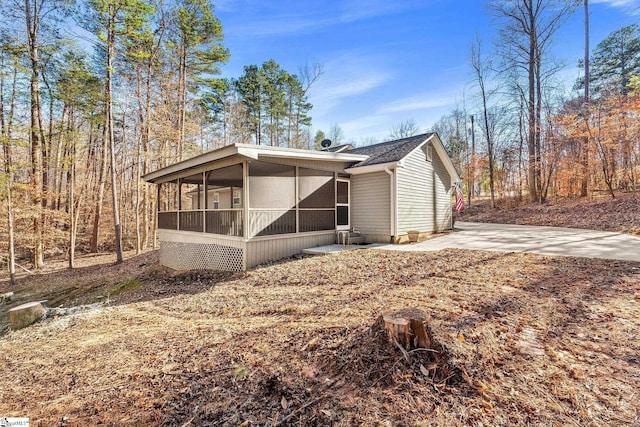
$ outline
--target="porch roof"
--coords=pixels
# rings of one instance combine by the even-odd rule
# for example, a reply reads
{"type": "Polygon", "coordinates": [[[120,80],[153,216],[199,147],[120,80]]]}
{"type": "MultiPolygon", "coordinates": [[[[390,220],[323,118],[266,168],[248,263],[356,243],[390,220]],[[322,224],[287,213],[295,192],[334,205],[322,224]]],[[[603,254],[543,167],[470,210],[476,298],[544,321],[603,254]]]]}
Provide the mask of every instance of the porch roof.
{"type": "Polygon", "coordinates": [[[261,159],[288,159],[313,160],[345,163],[345,166],[360,162],[367,159],[368,155],[339,152],[315,151],[309,150],[236,143],[217,149],[202,154],[194,157],[168,166],[149,173],[142,177],[145,181],[153,183],[160,181],[169,176],[178,174],[211,163],[235,156],[243,158],[256,160],[261,159]]]}

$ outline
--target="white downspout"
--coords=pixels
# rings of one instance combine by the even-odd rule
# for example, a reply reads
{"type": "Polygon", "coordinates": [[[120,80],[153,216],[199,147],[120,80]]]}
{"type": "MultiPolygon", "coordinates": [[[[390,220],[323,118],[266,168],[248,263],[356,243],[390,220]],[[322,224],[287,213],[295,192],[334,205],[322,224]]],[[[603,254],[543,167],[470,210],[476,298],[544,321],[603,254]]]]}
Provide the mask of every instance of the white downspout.
{"type": "Polygon", "coordinates": [[[394,171],[385,166],[384,170],[390,177],[390,237],[391,243],[394,243],[394,238],[396,234],[396,215],[395,202],[396,196],[395,192],[394,171]]]}

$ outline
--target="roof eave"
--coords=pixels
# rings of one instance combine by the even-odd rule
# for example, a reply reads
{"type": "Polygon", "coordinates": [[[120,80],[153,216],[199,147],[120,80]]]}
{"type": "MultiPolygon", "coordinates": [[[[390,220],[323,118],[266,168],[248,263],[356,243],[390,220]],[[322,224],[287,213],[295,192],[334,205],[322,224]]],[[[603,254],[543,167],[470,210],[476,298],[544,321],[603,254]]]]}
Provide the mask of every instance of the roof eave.
{"type": "Polygon", "coordinates": [[[360,162],[365,160],[370,156],[364,155],[350,154],[339,152],[326,152],[305,150],[295,151],[288,151],[284,150],[282,151],[257,151],[258,158],[278,158],[295,159],[314,160],[336,162],[360,162]]]}
{"type": "Polygon", "coordinates": [[[324,152],[276,147],[260,146],[248,144],[233,144],[171,165],[144,175],[142,178],[148,182],[154,183],[168,176],[174,175],[186,170],[196,168],[206,164],[234,156],[239,156],[250,160],[267,159],[284,159],[325,161],[332,162],[351,163],[362,162],[370,156],[365,155],[351,154],[339,152],[324,152]]]}
{"type": "Polygon", "coordinates": [[[191,169],[199,166],[225,158],[240,154],[237,145],[231,145],[188,159],[173,164],[141,176],[144,181],[154,183],[158,180],[166,176],[175,174],[185,170],[191,169]]]}
{"type": "Polygon", "coordinates": [[[378,172],[387,170],[395,169],[401,166],[400,162],[388,162],[386,163],[382,163],[370,165],[362,166],[357,166],[345,169],[345,173],[346,172],[352,175],[358,175],[368,173],[378,172]]]}
{"type": "Polygon", "coordinates": [[[439,143],[432,145],[436,150],[443,163],[449,174],[453,183],[460,182],[460,178],[458,173],[453,163],[437,133],[435,132],[426,140],[429,140],[435,137],[439,143]]]}

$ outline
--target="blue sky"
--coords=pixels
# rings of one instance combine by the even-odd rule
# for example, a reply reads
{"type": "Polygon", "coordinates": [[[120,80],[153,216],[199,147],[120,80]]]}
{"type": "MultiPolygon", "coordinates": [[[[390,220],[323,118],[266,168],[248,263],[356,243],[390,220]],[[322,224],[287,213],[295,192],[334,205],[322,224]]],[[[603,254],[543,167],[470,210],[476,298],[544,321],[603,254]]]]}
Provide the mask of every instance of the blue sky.
{"type": "MultiPolygon", "coordinates": [[[[327,132],[333,123],[340,125],[347,140],[360,141],[373,139],[384,140],[395,124],[412,118],[423,130],[430,128],[438,118],[463,102],[472,108],[474,91],[469,64],[470,43],[479,35],[485,52],[490,52],[499,25],[489,14],[483,0],[330,0],[322,1],[300,0],[222,0],[215,2],[217,15],[222,21],[226,45],[231,53],[230,61],[221,67],[224,77],[239,77],[244,65],[257,64],[273,59],[289,72],[296,73],[302,64],[323,63],[324,73],[308,95],[315,108],[311,111],[314,130],[321,129],[327,132]]],[[[590,0],[591,47],[595,47],[599,41],[618,28],[639,21],[640,0],[590,0]]],[[[575,65],[583,53],[583,12],[581,8],[566,23],[557,35],[553,56],[567,65],[558,75],[570,87],[579,73],[575,65]]]]}

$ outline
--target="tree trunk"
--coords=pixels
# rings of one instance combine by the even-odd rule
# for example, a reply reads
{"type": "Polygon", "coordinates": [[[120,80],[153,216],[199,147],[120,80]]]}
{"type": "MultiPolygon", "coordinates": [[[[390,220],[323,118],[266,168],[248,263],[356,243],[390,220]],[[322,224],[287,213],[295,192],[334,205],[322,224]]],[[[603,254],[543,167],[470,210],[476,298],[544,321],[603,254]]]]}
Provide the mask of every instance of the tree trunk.
{"type": "Polygon", "coordinates": [[[186,110],[186,54],[186,46],[182,45],[181,48],[181,52],[179,62],[179,78],[178,95],[179,99],[178,114],[178,128],[177,159],[178,161],[182,160],[183,152],[183,147],[185,132],[186,110]]]}
{"type": "Polygon", "coordinates": [[[580,196],[585,198],[588,194],[589,164],[589,137],[588,133],[589,123],[589,117],[590,113],[589,108],[589,78],[590,80],[589,71],[589,15],[588,0],[584,0],[584,14],[585,36],[584,67],[585,67],[584,80],[584,116],[587,132],[583,140],[582,176],[580,196]]]}
{"type": "Polygon", "coordinates": [[[43,82],[47,90],[49,98],[49,119],[47,137],[42,139],[42,161],[43,159],[42,168],[42,174],[43,196],[42,205],[45,209],[53,199],[53,195],[50,189],[50,174],[49,176],[51,157],[51,149],[53,137],[54,126],[54,122],[53,118],[54,114],[54,104],[55,96],[49,83],[46,77],[46,73],[42,73],[43,82]]]}
{"type": "Polygon", "coordinates": [[[103,204],[106,179],[107,165],[107,128],[106,124],[103,124],[101,145],[100,150],[100,167],[98,177],[98,191],[95,208],[92,233],[90,244],[90,253],[97,253],[99,248],[99,231],[103,204]]]}
{"type": "Polygon", "coordinates": [[[530,201],[535,202],[538,200],[537,189],[536,157],[535,146],[537,127],[535,109],[535,75],[536,53],[535,22],[535,16],[531,7],[528,9],[529,31],[529,41],[528,52],[529,56],[528,67],[528,98],[527,102],[528,122],[528,158],[529,194],[530,201]]]}
{"type": "MultiPolygon", "coordinates": [[[[6,195],[7,217],[8,251],[8,269],[10,276],[10,283],[12,287],[16,287],[17,283],[15,268],[15,250],[14,227],[12,197],[12,178],[13,170],[10,131],[5,123],[4,114],[4,76],[0,73],[0,110],[1,130],[4,158],[4,170],[6,177],[6,195]]],[[[4,67],[4,63],[0,65],[4,67]]]]}
{"type": "Polygon", "coordinates": [[[76,208],[75,194],[76,172],[76,147],[74,131],[74,122],[73,109],[70,109],[67,130],[71,137],[70,158],[68,186],[69,224],[69,260],[68,267],[71,269],[75,268],[75,257],[76,235],[77,221],[75,216],[76,208]]]}
{"type": "Polygon", "coordinates": [[[113,207],[113,215],[115,231],[115,238],[117,262],[119,264],[123,261],[121,228],[119,215],[118,202],[118,195],[115,153],[115,138],[113,126],[112,97],[112,63],[115,46],[115,34],[114,23],[110,22],[108,26],[107,45],[107,60],[105,89],[106,117],[105,117],[109,146],[111,169],[111,184],[113,207]]]}
{"type": "Polygon", "coordinates": [[[42,165],[41,116],[39,76],[39,45],[38,41],[39,25],[37,10],[32,10],[29,0],[25,0],[25,15],[28,37],[29,56],[31,65],[30,92],[30,113],[31,161],[31,180],[32,202],[35,212],[35,217],[33,221],[34,240],[33,257],[34,269],[40,269],[44,266],[42,219],[42,165]]]}
{"type": "MultiPolygon", "coordinates": [[[[142,141],[142,175],[144,176],[148,171],[149,146],[151,113],[151,82],[152,64],[150,58],[147,67],[145,98],[145,125],[143,126],[142,141]]],[[[142,197],[142,209],[143,213],[142,218],[142,249],[146,249],[148,245],[149,227],[149,186],[146,181],[142,181],[143,190],[142,197]]]]}
{"type": "Polygon", "coordinates": [[[536,182],[536,188],[540,204],[546,200],[542,190],[543,183],[542,166],[542,153],[541,138],[542,134],[541,115],[542,103],[541,68],[541,53],[538,48],[536,51],[536,98],[535,121],[536,126],[535,137],[535,160],[536,182]]]}
{"type": "Polygon", "coordinates": [[[60,210],[60,207],[62,195],[64,168],[62,164],[63,152],[66,146],[66,142],[63,146],[64,125],[67,115],[68,104],[64,103],[60,121],[59,137],[57,138],[55,159],[53,167],[53,171],[54,179],[53,186],[57,194],[51,200],[51,209],[60,210]]]}

